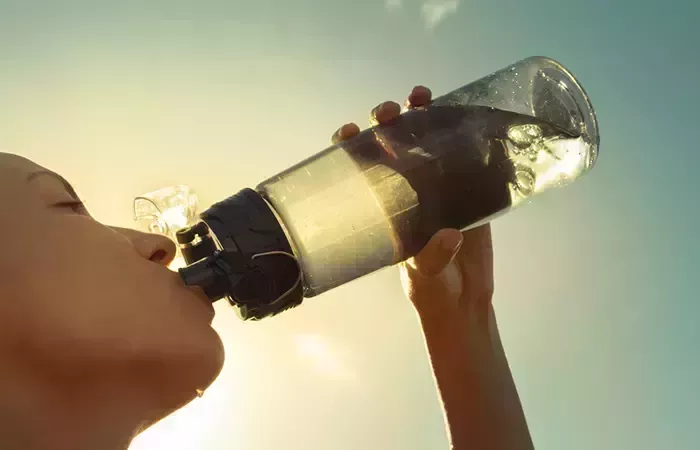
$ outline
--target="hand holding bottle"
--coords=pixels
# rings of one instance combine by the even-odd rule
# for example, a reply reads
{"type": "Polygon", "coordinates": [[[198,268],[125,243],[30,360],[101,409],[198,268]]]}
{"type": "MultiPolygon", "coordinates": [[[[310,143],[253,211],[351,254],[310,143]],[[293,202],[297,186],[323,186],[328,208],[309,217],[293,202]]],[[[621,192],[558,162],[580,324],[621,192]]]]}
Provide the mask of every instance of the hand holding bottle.
{"type": "MultiPolygon", "coordinates": [[[[435,316],[452,317],[465,313],[468,307],[481,305],[482,309],[490,303],[493,290],[493,254],[491,240],[490,225],[485,225],[462,233],[455,229],[444,229],[435,234],[424,249],[415,257],[401,264],[402,281],[406,292],[422,318],[429,315],[435,316]]],[[[387,124],[401,114],[401,107],[397,103],[389,101],[381,104],[372,110],[370,117],[370,125],[387,124]]],[[[430,103],[432,95],[428,88],[416,85],[405,102],[406,109],[422,108],[430,103]]],[[[360,129],[355,123],[349,123],[338,129],[331,140],[335,143],[350,139],[360,133],[360,129]]]]}

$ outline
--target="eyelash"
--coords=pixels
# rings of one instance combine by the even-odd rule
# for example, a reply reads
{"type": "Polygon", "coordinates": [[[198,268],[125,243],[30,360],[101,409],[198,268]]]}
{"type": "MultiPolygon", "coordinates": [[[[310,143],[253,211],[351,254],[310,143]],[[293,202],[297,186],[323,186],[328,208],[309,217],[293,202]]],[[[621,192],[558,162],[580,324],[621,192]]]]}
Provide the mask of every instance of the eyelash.
{"type": "Polygon", "coordinates": [[[86,209],[84,203],[80,201],[65,201],[67,202],[62,202],[54,204],[53,206],[61,208],[67,208],[71,209],[75,213],[81,214],[85,213],[86,209]]]}

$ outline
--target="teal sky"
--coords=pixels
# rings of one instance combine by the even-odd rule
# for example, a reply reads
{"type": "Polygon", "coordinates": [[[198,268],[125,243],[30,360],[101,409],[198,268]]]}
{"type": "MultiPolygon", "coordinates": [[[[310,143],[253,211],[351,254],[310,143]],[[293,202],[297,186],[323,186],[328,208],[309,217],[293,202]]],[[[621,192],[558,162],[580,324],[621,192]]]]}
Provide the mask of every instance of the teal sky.
{"type": "MultiPolygon", "coordinates": [[[[70,1],[0,0],[0,147],[29,157],[69,177],[99,220],[129,226],[131,197],[167,184],[190,183],[205,205],[255,183],[324,148],[336,127],[354,119],[364,126],[369,109],[384,99],[401,100],[415,83],[428,85],[439,95],[527,56],[544,55],[558,59],[576,75],[590,95],[601,126],[601,150],[596,169],[571,187],[544,195],[530,205],[494,222],[498,289],[495,301],[502,335],[537,448],[577,450],[690,450],[699,448],[700,296],[697,289],[700,207],[697,171],[700,166],[697,108],[700,103],[700,3],[687,1],[422,0],[70,1]]],[[[402,294],[394,268],[339,288],[271,321],[242,325],[225,305],[218,305],[215,324],[225,338],[229,360],[221,378],[202,398],[137,441],[133,448],[278,450],[447,449],[442,420],[416,319],[402,294]]]]}

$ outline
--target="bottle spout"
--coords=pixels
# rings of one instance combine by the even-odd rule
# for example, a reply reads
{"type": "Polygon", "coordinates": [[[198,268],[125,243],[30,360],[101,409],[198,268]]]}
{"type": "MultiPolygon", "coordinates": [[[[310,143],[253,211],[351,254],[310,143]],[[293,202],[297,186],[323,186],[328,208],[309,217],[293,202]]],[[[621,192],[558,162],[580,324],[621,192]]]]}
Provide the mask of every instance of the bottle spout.
{"type": "Polygon", "coordinates": [[[133,206],[134,218],[139,228],[146,232],[164,235],[175,241],[177,232],[193,225],[198,221],[198,199],[193,189],[186,185],[175,185],[166,187],[137,196],[133,199],[133,206]]]}

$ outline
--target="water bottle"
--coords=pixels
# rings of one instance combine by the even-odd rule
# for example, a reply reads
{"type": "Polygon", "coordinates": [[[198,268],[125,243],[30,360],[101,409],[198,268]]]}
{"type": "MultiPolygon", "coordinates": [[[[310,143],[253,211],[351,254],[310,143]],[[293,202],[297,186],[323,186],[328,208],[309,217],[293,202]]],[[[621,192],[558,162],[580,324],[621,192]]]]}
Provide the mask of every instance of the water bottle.
{"type": "Polygon", "coordinates": [[[440,97],[425,107],[407,112],[388,124],[376,126],[345,142],[338,143],[260,183],[255,189],[245,189],[206,210],[193,226],[182,228],[175,235],[187,265],[179,271],[186,284],[200,286],[213,301],[224,298],[237,307],[244,319],[260,319],[280,313],[309,298],[416,255],[439,229],[448,228],[466,230],[487,223],[548,189],[566,185],[592,169],[597,158],[599,143],[598,124],[588,96],[573,75],[556,60],[533,56],[440,97]]]}

